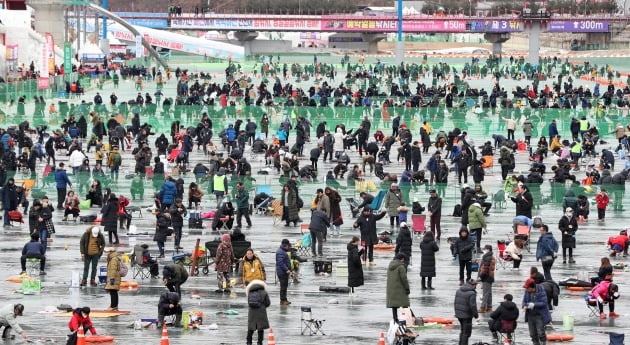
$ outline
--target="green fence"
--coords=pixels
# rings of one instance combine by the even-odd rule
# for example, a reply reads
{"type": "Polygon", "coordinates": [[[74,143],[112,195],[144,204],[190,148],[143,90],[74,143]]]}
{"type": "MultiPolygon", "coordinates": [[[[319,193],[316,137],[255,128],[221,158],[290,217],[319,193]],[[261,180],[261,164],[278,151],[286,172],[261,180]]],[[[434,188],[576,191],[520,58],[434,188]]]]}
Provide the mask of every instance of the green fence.
{"type": "Polygon", "coordinates": [[[38,89],[38,81],[35,79],[24,80],[2,83],[0,83],[0,103],[6,103],[12,100],[17,102],[20,97],[25,96],[27,102],[33,101],[34,97],[43,97],[44,99],[59,98],[65,97],[65,81],[73,82],[78,80],[84,89],[85,91],[92,86],[94,77],[90,75],[81,75],[75,72],[68,75],[51,77],[50,80],[50,87],[43,89],[38,89]],[[63,91],[63,95],[59,93],[63,91]]]}

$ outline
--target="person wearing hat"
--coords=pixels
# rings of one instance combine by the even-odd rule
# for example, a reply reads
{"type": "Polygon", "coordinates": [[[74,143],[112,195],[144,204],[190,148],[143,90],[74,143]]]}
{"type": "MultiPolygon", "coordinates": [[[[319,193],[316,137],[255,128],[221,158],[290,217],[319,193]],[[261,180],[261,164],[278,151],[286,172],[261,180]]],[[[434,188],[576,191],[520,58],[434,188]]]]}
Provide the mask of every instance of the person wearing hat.
{"type": "Polygon", "coordinates": [[[118,311],[118,291],[120,290],[121,276],[120,274],[121,260],[115,248],[113,247],[108,247],[103,250],[107,255],[107,269],[106,284],[105,289],[110,295],[110,306],[105,310],[110,311],[118,311]]]}
{"type": "Polygon", "coordinates": [[[478,278],[482,283],[482,298],[481,305],[479,309],[479,313],[484,313],[492,311],[492,285],[494,281],[495,266],[496,264],[495,258],[494,258],[491,245],[485,245],[483,249],[483,255],[481,259],[478,278]]]}
{"type": "Polygon", "coordinates": [[[25,341],[28,341],[28,337],[26,333],[22,329],[17,321],[17,316],[23,316],[24,307],[23,305],[18,303],[19,304],[8,304],[0,309],[0,328],[4,327],[2,334],[2,339],[8,339],[12,337],[11,333],[12,331],[22,336],[25,341]]]}
{"type": "Polygon", "coordinates": [[[69,330],[74,333],[68,337],[67,345],[75,345],[77,341],[77,333],[78,329],[83,328],[85,334],[89,330],[92,335],[97,335],[96,331],[89,316],[91,309],[86,306],[81,308],[77,308],[72,312],[72,316],[68,324],[69,330]]]}
{"type": "Polygon", "coordinates": [[[24,245],[22,252],[21,259],[20,257],[21,269],[22,269],[20,274],[26,274],[26,260],[31,258],[40,259],[40,275],[46,275],[45,268],[46,257],[45,256],[45,251],[42,245],[39,241],[39,233],[35,232],[31,234],[31,240],[24,245]]]}
{"type": "Polygon", "coordinates": [[[182,313],[181,296],[175,292],[171,292],[165,289],[161,294],[158,304],[158,317],[157,328],[160,329],[164,324],[165,316],[175,315],[175,320],[173,324],[174,327],[182,327],[182,313]]]}
{"type": "Polygon", "coordinates": [[[529,332],[533,345],[546,345],[546,336],[545,325],[551,322],[551,315],[549,311],[546,294],[544,289],[541,285],[537,284],[533,278],[528,278],[524,285],[525,291],[522,304],[522,307],[525,312],[525,320],[528,324],[529,328],[529,332]]]}
{"type": "Polygon", "coordinates": [[[476,280],[468,279],[466,283],[461,286],[455,293],[454,304],[455,317],[459,320],[460,326],[459,345],[468,345],[472,330],[472,318],[478,319],[479,318],[476,302],[476,290],[477,282],[476,280]]]}
{"type": "Polygon", "coordinates": [[[396,222],[396,226],[400,225],[398,217],[399,213],[398,209],[403,202],[402,198],[402,194],[396,183],[392,183],[389,190],[387,192],[383,201],[383,207],[386,209],[390,219],[390,228],[394,229],[394,222],[396,222]]]}
{"type": "Polygon", "coordinates": [[[164,283],[168,290],[172,292],[176,292],[181,298],[181,286],[187,281],[188,277],[188,273],[182,264],[178,264],[172,263],[164,266],[162,273],[164,283]]]}
{"type": "Polygon", "coordinates": [[[288,301],[287,297],[287,293],[289,278],[292,274],[291,267],[291,263],[288,252],[290,251],[291,247],[290,241],[287,239],[283,239],[280,246],[277,250],[275,255],[276,261],[276,274],[280,283],[280,306],[287,306],[292,303],[288,301]]]}
{"type": "Polygon", "coordinates": [[[569,255],[569,263],[575,263],[575,260],[573,258],[573,250],[576,246],[576,241],[575,234],[578,229],[578,225],[577,218],[574,214],[574,210],[570,207],[566,207],[565,214],[560,219],[558,227],[561,232],[562,236],[562,244],[563,264],[567,264],[567,248],[569,255]]]}
{"type": "Polygon", "coordinates": [[[159,257],[164,259],[165,255],[165,251],[164,248],[166,240],[169,235],[169,228],[171,225],[171,215],[168,210],[164,210],[156,215],[157,220],[156,223],[156,228],[153,240],[157,242],[158,249],[160,254],[159,257]]]}
{"type": "Polygon", "coordinates": [[[412,253],[412,247],[413,241],[411,232],[406,222],[401,222],[400,226],[400,230],[396,239],[395,255],[400,253],[405,254],[405,260],[404,265],[406,270],[408,267],[412,253]]]}
{"type": "Polygon", "coordinates": [[[452,246],[452,250],[453,254],[458,256],[459,264],[459,275],[460,285],[464,285],[464,270],[466,270],[466,280],[470,280],[472,273],[472,267],[471,260],[472,262],[473,251],[475,248],[475,243],[470,236],[468,230],[466,226],[461,226],[459,233],[459,237],[455,241],[452,246]]]}
{"type": "Polygon", "coordinates": [[[223,234],[221,237],[221,242],[217,248],[215,259],[215,270],[217,274],[218,289],[214,292],[221,293],[230,293],[230,273],[232,270],[232,265],[234,261],[234,252],[232,247],[230,234],[223,234]]]}
{"type": "Polygon", "coordinates": [[[81,258],[84,264],[83,275],[80,285],[85,287],[87,284],[87,279],[90,265],[92,269],[90,277],[90,286],[97,286],[96,278],[98,262],[103,253],[105,246],[105,239],[98,226],[91,226],[85,230],[80,240],[80,248],[81,258]]]}
{"type": "Polygon", "coordinates": [[[370,265],[374,265],[373,258],[374,245],[378,244],[378,240],[376,222],[381,219],[386,215],[386,212],[381,212],[377,215],[373,214],[372,209],[368,206],[363,208],[361,215],[358,218],[353,225],[354,228],[359,228],[361,236],[361,245],[365,250],[363,253],[363,260],[366,261],[366,255],[370,265]]]}

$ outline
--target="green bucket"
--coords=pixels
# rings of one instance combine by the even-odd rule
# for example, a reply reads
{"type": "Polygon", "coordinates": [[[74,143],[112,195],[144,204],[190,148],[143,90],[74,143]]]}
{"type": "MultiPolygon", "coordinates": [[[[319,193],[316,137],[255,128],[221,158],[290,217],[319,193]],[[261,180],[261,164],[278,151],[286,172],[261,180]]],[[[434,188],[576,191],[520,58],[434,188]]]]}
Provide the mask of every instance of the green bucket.
{"type": "Polygon", "coordinates": [[[568,331],[572,331],[573,330],[574,322],[574,316],[570,315],[564,315],[563,318],[563,326],[564,330],[568,331]]]}

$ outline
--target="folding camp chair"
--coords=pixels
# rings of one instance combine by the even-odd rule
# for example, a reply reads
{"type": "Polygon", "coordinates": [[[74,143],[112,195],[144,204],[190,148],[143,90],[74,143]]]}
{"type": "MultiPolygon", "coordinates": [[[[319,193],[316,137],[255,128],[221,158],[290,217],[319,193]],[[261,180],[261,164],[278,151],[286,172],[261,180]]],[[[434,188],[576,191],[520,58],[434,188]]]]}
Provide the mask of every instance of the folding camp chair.
{"type": "Polygon", "coordinates": [[[133,253],[131,259],[132,270],[133,274],[133,278],[135,279],[139,276],[141,280],[150,278],[151,274],[150,273],[150,264],[143,264],[143,248],[139,245],[135,245],[133,253]]]}
{"type": "Polygon", "coordinates": [[[507,205],[507,201],[505,192],[502,188],[495,193],[493,194],[492,195],[493,208],[498,209],[505,209],[507,205]]]}
{"type": "Polygon", "coordinates": [[[506,320],[501,320],[501,329],[497,332],[499,336],[499,343],[508,344],[515,344],[515,337],[514,333],[517,324],[515,320],[510,321],[506,320]]]}
{"type": "Polygon", "coordinates": [[[486,161],[482,164],[482,167],[484,170],[485,175],[493,175],[494,157],[490,155],[487,156],[483,156],[482,158],[486,161]]]}
{"type": "Polygon", "coordinates": [[[599,317],[599,309],[597,301],[597,299],[590,295],[589,295],[584,296],[584,297],[587,307],[589,311],[589,317],[599,317]]]}
{"type": "Polygon", "coordinates": [[[412,230],[414,234],[418,234],[419,235],[424,234],[425,230],[426,232],[426,227],[425,223],[426,219],[426,215],[420,214],[413,214],[411,218],[412,218],[412,230]]]}
{"type": "Polygon", "coordinates": [[[296,249],[298,256],[310,256],[311,252],[311,246],[312,241],[310,233],[309,224],[301,224],[300,227],[302,238],[296,242],[292,247],[296,249]]]}
{"type": "Polygon", "coordinates": [[[322,329],[323,322],[326,320],[318,320],[312,318],[312,314],[311,307],[301,306],[301,335],[305,335],[306,332],[309,336],[316,335],[319,333],[322,335],[326,335],[322,329]]]}
{"type": "Polygon", "coordinates": [[[271,195],[271,189],[272,191],[271,185],[257,185],[256,188],[256,195],[263,193],[268,194],[266,195],[271,195]]]}
{"type": "Polygon", "coordinates": [[[282,203],[280,199],[276,199],[272,201],[271,205],[271,209],[273,220],[273,225],[275,226],[282,223],[283,209],[282,203]]]}
{"type": "Polygon", "coordinates": [[[369,206],[372,210],[377,210],[381,208],[381,206],[386,194],[386,191],[382,190],[380,190],[376,196],[374,198],[372,202],[369,206]]]}
{"type": "Polygon", "coordinates": [[[506,255],[505,250],[508,244],[509,243],[503,240],[498,240],[497,243],[497,249],[496,264],[503,269],[507,269],[510,264],[513,260],[511,256],[510,255],[506,255]]]}
{"type": "Polygon", "coordinates": [[[13,226],[13,222],[22,223],[24,223],[23,216],[21,212],[17,210],[12,210],[14,211],[8,211],[8,214],[10,222],[13,226]]]}
{"type": "Polygon", "coordinates": [[[527,225],[516,225],[516,229],[515,233],[514,238],[519,238],[523,240],[524,242],[524,246],[527,250],[529,254],[531,252],[530,243],[530,235],[531,227],[527,225]]]}

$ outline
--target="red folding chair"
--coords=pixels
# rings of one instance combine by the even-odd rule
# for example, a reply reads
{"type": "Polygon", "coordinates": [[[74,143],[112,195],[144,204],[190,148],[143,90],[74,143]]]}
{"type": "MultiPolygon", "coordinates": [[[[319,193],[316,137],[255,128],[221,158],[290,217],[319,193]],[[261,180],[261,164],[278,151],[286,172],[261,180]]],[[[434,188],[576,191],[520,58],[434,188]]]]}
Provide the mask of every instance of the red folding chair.
{"type": "Polygon", "coordinates": [[[9,211],[8,213],[9,219],[11,223],[16,222],[20,223],[24,223],[23,216],[21,212],[16,210],[12,211],[9,211]]]}
{"type": "Polygon", "coordinates": [[[412,230],[414,234],[419,234],[417,235],[423,234],[426,230],[425,219],[426,221],[426,215],[420,214],[416,214],[412,215],[412,230]]]}
{"type": "Polygon", "coordinates": [[[496,261],[501,268],[504,269],[508,268],[509,264],[513,261],[512,257],[510,255],[506,255],[505,250],[508,244],[506,241],[502,240],[498,240],[497,243],[497,254],[496,261]]]}

